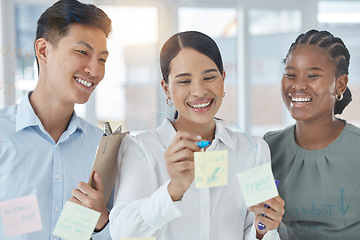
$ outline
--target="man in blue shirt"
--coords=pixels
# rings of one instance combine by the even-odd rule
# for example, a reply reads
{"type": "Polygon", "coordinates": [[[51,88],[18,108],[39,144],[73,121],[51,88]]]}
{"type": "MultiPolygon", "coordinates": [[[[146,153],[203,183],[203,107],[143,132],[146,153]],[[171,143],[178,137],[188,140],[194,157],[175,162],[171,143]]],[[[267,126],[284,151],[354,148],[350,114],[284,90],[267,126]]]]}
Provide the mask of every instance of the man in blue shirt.
{"type": "MultiPolygon", "coordinates": [[[[74,0],[60,0],[45,11],[38,20],[35,45],[35,52],[39,70],[39,78],[35,91],[27,93],[18,105],[10,106],[0,110],[0,201],[8,200],[29,195],[35,194],[38,200],[42,222],[43,230],[11,238],[17,240],[33,239],[31,240],[59,239],[52,234],[65,202],[69,200],[100,212],[101,216],[96,226],[92,239],[110,239],[108,228],[108,211],[104,203],[102,179],[95,173],[95,188],[90,187],[87,183],[98,144],[102,135],[101,130],[77,116],[74,110],[75,103],[86,103],[95,88],[104,77],[106,60],[108,56],[106,41],[111,31],[111,21],[103,11],[93,5],[80,3],[74,0]]],[[[0,218],[0,239],[6,239],[2,222],[0,218]]]]}

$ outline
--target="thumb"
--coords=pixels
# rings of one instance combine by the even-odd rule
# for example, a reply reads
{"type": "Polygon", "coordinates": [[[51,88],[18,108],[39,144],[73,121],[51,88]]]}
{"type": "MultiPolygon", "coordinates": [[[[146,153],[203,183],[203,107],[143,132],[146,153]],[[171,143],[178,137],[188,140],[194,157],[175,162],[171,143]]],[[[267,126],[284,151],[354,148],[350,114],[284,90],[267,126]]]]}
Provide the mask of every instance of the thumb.
{"type": "Polygon", "coordinates": [[[98,173],[99,172],[94,172],[94,180],[95,184],[94,185],[94,189],[103,193],[104,191],[104,189],[102,179],[98,173]]]}

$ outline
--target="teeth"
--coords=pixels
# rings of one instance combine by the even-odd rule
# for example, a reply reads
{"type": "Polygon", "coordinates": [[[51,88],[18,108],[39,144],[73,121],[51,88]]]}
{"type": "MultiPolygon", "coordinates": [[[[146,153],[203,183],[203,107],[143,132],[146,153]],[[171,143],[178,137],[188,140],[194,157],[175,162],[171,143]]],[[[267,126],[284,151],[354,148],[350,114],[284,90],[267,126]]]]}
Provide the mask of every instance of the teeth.
{"type": "Polygon", "coordinates": [[[87,87],[89,87],[93,85],[93,84],[84,80],[79,78],[75,78],[76,81],[82,84],[87,87]]]}
{"type": "Polygon", "coordinates": [[[211,101],[207,103],[205,103],[194,105],[189,104],[191,107],[196,108],[202,108],[206,107],[210,105],[211,101]]]}
{"type": "Polygon", "coordinates": [[[307,97],[308,98],[300,97],[291,97],[292,101],[295,102],[310,102],[311,100],[311,98],[307,97]]]}

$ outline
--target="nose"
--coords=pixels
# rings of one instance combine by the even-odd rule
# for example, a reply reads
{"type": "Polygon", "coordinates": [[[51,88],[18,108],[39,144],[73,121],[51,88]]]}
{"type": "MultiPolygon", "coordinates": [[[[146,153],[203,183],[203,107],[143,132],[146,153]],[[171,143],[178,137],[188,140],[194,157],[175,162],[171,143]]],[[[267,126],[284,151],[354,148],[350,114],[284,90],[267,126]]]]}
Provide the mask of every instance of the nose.
{"type": "Polygon", "coordinates": [[[96,58],[90,58],[86,65],[85,66],[84,71],[89,75],[92,77],[98,77],[99,75],[99,66],[98,59],[96,58]]]}
{"type": "Polygon", "coordinates": [[[205,96],[207,91],[206,89],[205,82],[204,84],[202,80],[194,80],[193,82],[192,80],[191,93],[194,97],[198,97],[200,98],[205,96]]]}
{"type": "Polygon", "coordinates": [[[307,87],[306,80],[302,77],[300,76],[296,78],[293,83],[292,88],[297,91],[300,90],[305,90],[307,87]]]}

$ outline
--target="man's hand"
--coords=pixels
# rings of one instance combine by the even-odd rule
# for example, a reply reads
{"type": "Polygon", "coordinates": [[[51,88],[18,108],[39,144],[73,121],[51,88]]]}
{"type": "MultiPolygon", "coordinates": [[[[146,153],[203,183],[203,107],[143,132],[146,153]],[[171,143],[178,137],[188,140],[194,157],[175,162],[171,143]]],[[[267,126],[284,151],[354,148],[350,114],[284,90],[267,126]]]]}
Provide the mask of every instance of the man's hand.
{"type": "Polygon", "coordinates": [[[101,215],[97,223],[95,230],[100,230],[105,226],[108,221],[109,217],[109,213],[104,203],[104,189],[103,185],[102,180],[98,173],[94,171],[94,176],[95,188],[92,188],[89,184],[82,182],[78,182],[78,189],[72,189],[72,195],[73,195],[70,199],[71,202],[79,204],[88,208],[92,209],[101,213],[101,215]]]}

